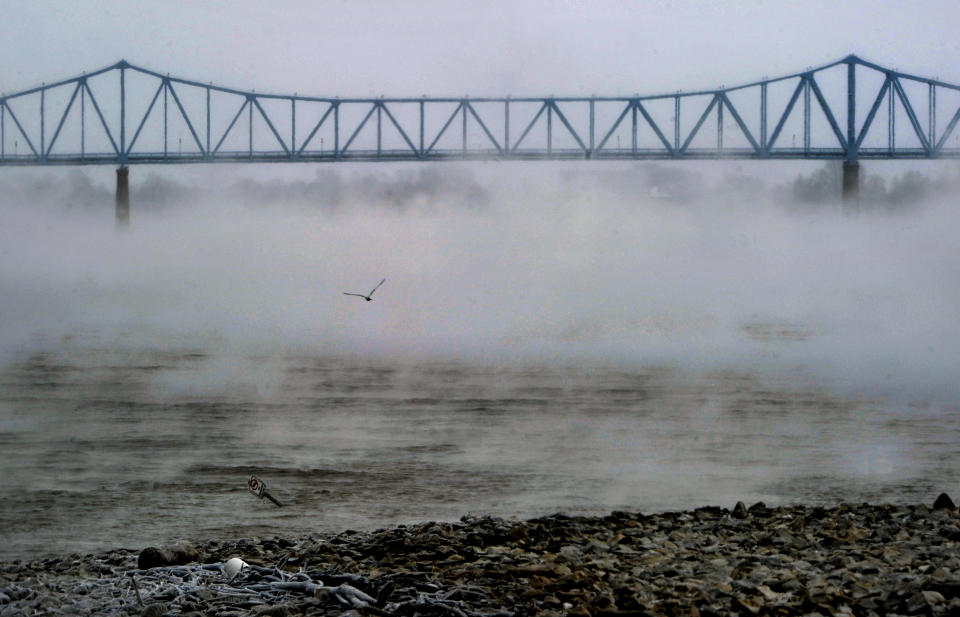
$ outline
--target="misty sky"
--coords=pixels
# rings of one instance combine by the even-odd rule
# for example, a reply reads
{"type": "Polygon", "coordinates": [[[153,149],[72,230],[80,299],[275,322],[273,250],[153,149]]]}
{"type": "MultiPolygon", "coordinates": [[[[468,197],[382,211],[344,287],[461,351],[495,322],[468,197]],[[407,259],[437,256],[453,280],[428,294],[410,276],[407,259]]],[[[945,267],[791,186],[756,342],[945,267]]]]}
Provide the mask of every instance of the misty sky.
{"type": "Polygon", "coordinates": [[[238,88],[320,95],[568,95],[653,93],[714,87],[794,72],[855,53],[876,63],[960,83],[960,4],[952,0],[904,1],[623,1],[581,2],[450,0],[400,2],[371,0],[262,2],[252,0],[163,2],[48,0],[5,0],[0,21],[0,91],[15,91],[114,63],[120,59],[174,75],[238,88]]]}

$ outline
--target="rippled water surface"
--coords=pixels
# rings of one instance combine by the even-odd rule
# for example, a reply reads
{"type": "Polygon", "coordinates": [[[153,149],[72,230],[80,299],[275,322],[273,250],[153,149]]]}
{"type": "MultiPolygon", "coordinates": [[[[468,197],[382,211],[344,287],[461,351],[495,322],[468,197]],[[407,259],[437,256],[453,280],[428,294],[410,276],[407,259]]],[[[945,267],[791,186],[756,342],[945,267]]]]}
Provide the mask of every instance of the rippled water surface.
{"type": "Polygon", "coordinates": [[[564,366],[504,366],[462,363],[409,363],[314,356],[227,356],[200,351],[85,349],[68,345],[56,351],[36,354],[0,372],[0,465],[5,480],[0,505],[0,559],[121,547],[138,548],[171,540],[331,531],[479,514],[525,517],[555,512],[600,513],[616,509],[649,511],[746,502],[928,501],[960,476],[954,445],[960,442],[960,411],[955,405],[902,403],[843,396],[732,371],[693,372],[654,367],[564,366]],[[246,481],[255,473],[287,507],[279,508],[246,492],[246,481]]]}

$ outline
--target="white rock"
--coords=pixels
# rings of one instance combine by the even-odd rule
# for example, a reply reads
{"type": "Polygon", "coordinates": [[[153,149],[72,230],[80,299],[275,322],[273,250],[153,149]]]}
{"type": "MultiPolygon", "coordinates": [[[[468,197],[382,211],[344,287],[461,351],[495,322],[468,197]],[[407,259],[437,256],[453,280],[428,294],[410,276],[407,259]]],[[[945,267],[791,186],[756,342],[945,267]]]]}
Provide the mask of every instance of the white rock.
{"type": "Polygon", "coordinates": [[[230,559],[225,563],[223,568],[225,577],[226,575],[228,581],[232,581],[240,572],[243,568],[248,566],[248,564],[238,557],[235,557],[230,559]]]}

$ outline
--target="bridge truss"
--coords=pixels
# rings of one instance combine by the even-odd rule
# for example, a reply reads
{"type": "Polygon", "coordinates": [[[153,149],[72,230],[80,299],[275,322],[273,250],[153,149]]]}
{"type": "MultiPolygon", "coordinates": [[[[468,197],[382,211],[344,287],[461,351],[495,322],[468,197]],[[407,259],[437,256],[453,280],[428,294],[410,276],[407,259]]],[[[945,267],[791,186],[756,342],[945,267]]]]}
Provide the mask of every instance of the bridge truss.
{"type": "Polygon", "coordinates": [[[0,165],[55,165],[249,162],[421,161],[498,159],[549,160],[702,159],[706,158],[825,159],[953,158],[959,157],[960,86],[888,69],[851,55],[837,62],[785,76],[710,90],[641,96],[348,98],[257,93],[174,77],[122,62],[93,72],[0,97],[0,165]]]}

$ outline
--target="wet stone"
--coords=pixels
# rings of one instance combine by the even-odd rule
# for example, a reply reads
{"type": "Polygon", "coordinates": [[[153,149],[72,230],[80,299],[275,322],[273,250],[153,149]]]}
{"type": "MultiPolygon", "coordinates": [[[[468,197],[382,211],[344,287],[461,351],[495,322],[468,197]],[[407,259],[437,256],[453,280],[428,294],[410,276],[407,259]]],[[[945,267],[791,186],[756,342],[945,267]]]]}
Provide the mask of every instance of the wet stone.
{"type": "Polygon", "coordinates": [[[161,603],[152,603],[144,608],[141,614],[142,617],[160,617],[167,612],[167,606],[161,603]]]}
{"type": "Polygon", "coordinates": [[[157,567],[176,565],[181,565],[193,562],[198,558],[199,554],[196,548],[186,542],[172,546],[163,548],[151,547],[145,548],[140,554],[138,558],[138,568],[142,570],[157,567]]]}
{"type": "Polygon", "coordinates": [[[742,501],[736,502],[736,504],[731,513],[731,516],[736,519],[746,519],[749,515],[748,511],[745,505],[742,501]]]}
{"type": "Polygon", "coordinates": [[[956,507],[954,503],[950,497],[945,493],[941,493],[935,501],[933,505],[934,509],[954,508],[956,507]]]}

